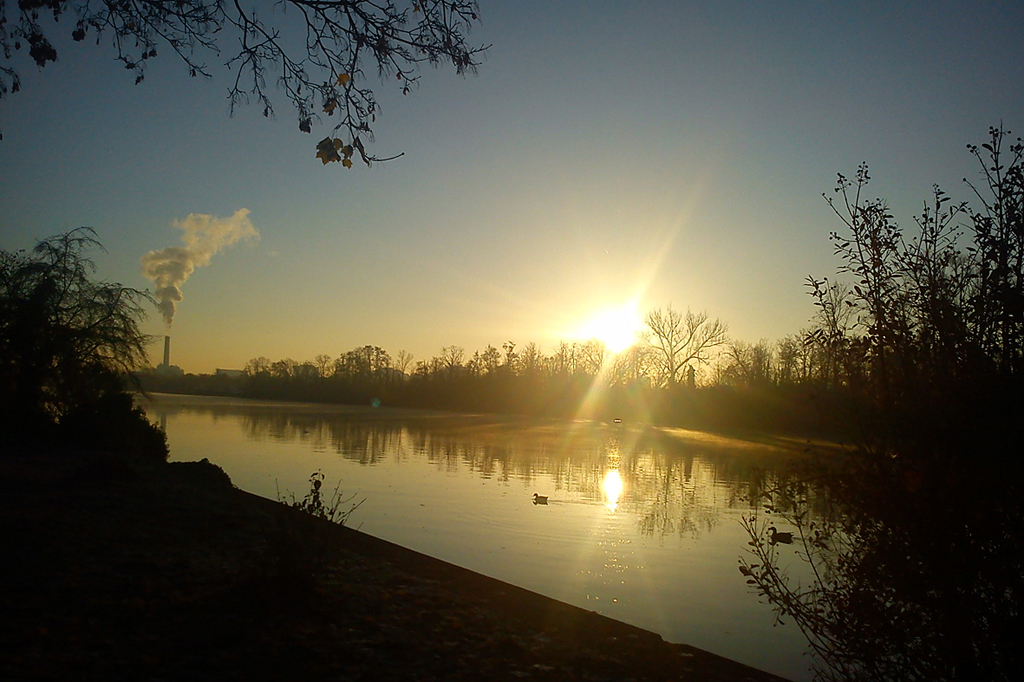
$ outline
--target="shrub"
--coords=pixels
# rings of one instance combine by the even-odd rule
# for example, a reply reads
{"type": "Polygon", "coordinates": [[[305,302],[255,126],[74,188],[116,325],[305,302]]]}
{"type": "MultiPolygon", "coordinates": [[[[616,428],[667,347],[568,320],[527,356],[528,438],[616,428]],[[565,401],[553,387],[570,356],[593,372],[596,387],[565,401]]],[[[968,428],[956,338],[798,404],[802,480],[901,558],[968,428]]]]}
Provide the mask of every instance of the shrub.
{"type": "Polygon", "coordinates": [[[122,391],[104,393],[98,400],[77,407],[61,420],[57,428],[57,437],[59,442],[77,449],[102,451],[117,454],[130,455],[153,461],[166,461],[169,452],[164,432],[148,420],[142,408],[134,405],[132,396],[122,391]]]}

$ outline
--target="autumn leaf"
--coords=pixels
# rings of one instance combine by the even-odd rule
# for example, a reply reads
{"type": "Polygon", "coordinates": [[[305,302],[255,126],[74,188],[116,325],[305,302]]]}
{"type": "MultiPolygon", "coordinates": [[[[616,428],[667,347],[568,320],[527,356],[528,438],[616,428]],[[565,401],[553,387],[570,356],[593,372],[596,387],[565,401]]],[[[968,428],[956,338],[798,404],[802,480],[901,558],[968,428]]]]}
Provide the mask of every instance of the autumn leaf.
{"type": "Polygon", "coordinates": [[[347,168],[351,168],[353,164],[352,165],[352,161],[348,158],[346,158],[342,160],[342,164],[347,168]]]}
{"type": "Polygon", "coordinates": [[[300,119],[299,126],[300,131],[307,133],[311,133],[311,119],[308,118],[300,119]]]}
{"type": "Polygon", "coordinates": [[[338,85],[344,87],[351,79],[350,75],[346,73],[341,73],[338,77],[337,81],[338,85]]]}
{"type": "Polygon", "coordinates": [[[338,103],[336,99],[332,98],[324,105],[324,112],[329,115],[333,115],[334,110],[338,107],[338,103]]]}
{"type": "Polygon", "coordinates": [[[340,140],[332,140],[329,136],[319,142],[317,146],[317,152],[316,157],[320,159],[324,165],[330,162],[336,162],[342,160],[337,151],[336,142],[340,142],[340,140]]]}

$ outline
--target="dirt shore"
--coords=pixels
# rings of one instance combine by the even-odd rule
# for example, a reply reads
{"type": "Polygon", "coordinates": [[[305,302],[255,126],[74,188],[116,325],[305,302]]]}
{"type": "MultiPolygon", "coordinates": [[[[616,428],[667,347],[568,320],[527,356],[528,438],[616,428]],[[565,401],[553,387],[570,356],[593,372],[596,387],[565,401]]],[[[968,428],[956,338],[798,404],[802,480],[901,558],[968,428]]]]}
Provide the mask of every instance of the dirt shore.
{"type": "Polygon", "coordinates": [[[0,577],[4,585],[0,598],[0,680],[110,680],[296,680],[708,680],[766,682],[780,678],[686,645],[666,643],[657,635],[472,572],[235,489],[216,466],[198,463],[146,464],[101,454],[0,455],[0,577]]]}

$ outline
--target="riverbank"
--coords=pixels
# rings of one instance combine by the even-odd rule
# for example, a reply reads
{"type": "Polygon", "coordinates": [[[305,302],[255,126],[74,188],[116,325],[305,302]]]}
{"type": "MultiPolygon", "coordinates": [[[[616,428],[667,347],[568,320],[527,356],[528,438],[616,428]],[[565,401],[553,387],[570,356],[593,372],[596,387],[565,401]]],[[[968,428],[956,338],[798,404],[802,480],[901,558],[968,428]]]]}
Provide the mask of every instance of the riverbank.
{"type": "Polygon", "coordinates": [[[568,605],[339,526],[335,526],[234,488],[217,467],[195,463],[146,465],[102,454],[33,454],[29,456],[0,456],[0,531],[3,622],[0,626],[0,676],[4,679],[218,679],[475,680],[779,680],[773,676],[689,646],[665,643],[658,635],[568,605]]]}

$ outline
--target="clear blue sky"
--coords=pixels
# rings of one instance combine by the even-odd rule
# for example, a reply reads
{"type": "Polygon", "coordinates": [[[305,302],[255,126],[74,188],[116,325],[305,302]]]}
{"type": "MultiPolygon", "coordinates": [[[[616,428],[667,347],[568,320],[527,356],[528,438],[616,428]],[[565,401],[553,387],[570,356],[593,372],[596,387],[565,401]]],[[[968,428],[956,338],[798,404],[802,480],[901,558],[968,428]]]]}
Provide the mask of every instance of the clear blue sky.
{"type": "MultiPolygon", "coordinates": [[[[977,171],[964,145],[983,141],[988,126],[1003,121],[1016,135],[1024,132],[1024,2],[825,3],[821,2],[481,2],[481,23],[470,40],[493,45],[476,77],[460,78],[447,69],[426,69],[419,89],[403,98],[390,81],[375,89],[384,109],[378,118],[376,154],[405,152],[405,157],[376,168],[323,166],[314,157],[319,128],[304,136],[283,99],[276,120],[265,120],[254,106],[228,117],[227,78],[197,81],[165,50],[139,87],[105,47],[67,41],[58,62],[41,71],[21,61],[23,91],[0,101],[0,247],[14,249],[81,224],[94,227],[110,253],[98,258],[101,276],[143,289],[153,285],[141,275],[140,256],[181,242],[173,223],[194,212],[227,218],[243,207],[262,238],[229,247],[188,279],[173,327],[174,363],[194,372],[241,366],[253,355],[304,360],[370,343],[425,359],[451,344],[472,351],[507,341],[539,343],[546,352],[605,309],[636,301],[639,311],[671,304],[720,316],[739,340],[775,339],[804,327],[813,311],[802,281],[835,270],[827,233],[838,226],[820,194],[832,188],[836,172],[852,173],[861,160],[871,164],[875,194],[885,196],[907,226],[936,182],[956,198],[969,197],[960,179],[977,171]]],[[[163,335],[162,318],[155,311],[145,329],[163,335]]]]}

